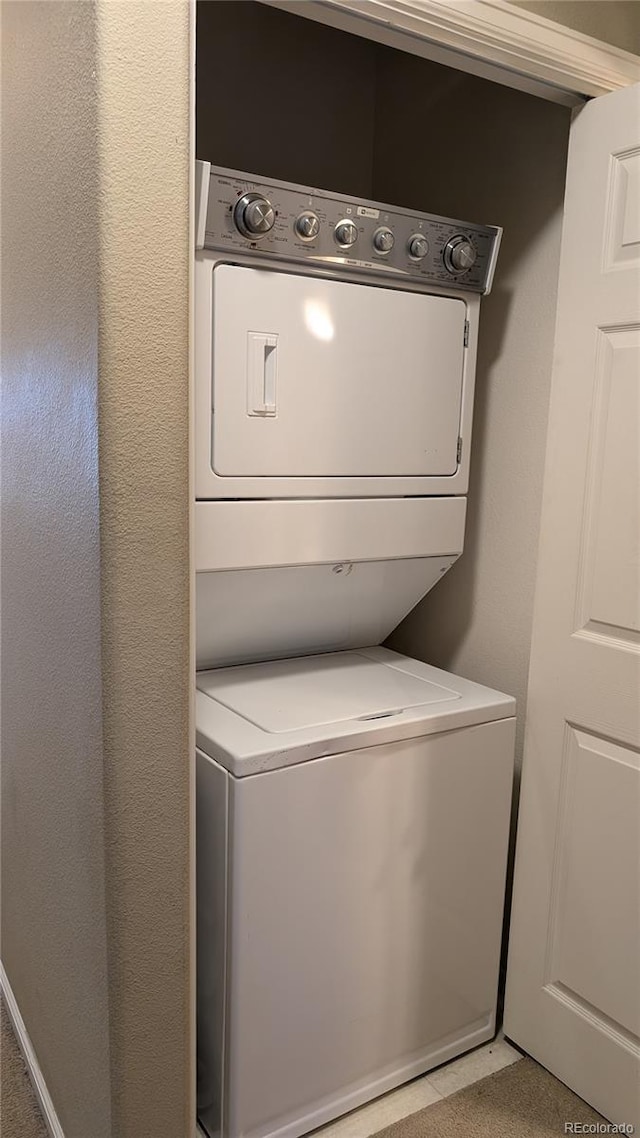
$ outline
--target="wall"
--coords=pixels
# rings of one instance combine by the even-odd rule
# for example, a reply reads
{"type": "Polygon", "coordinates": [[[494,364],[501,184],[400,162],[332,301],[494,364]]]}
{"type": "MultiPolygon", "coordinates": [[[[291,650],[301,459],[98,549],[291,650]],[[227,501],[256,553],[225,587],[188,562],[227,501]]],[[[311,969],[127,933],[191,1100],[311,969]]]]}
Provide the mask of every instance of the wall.
{"type": "Polygon", "coordinates": [[[373,121],[376,46],[368,41],[250,0],[222,3],[200,0],[197,6],[197,114],[196,157],[221,166],[370,197],[373,159],[373,121]]]}
{"type": "Polygon", "coordinates": [[[194,1070],[192,1054],[190,913],[191,767],[193,761],[190,713],[193,685],[189,640],[189,257],[189,14],[187,1],[97,0],[99,275],[100,304],[99,347],[100,498],[107,888],[113,1101],[116,1133],[137,1138],[182,1138],[194,1132],[194,1070]]]}
{"type": "Polygon", "coordinates": [[[640,55],[640,5],[637,0],[508,0],[512,3],[521,8],[604,42],[640,55]]]}
{"type": "Polygon", "coordinates": [[[568,109],[425,61],[384,51],[379,58],[374,184],[377,196],[418,208],[505,227],[494,291],[482,303],[466,542],[463,557],[391,637],[390,646],[515,695],[518,702],[518,763],[522,748],[555,315],[555,305],[569,117],[568,109]]]}
{"type": "Polygon", "coordinates": [[[104,849],[103,752],[101,734],[101,665],[97,397],[98,250],[94,14],[90,4],[23,2],[2,4],[2,732],[2,958],[67,1138],[106,1138],[111,1134],[104,849]]]}
{"type": "Polygon", "coordinates": [[[187,1],[97,0],[95,5],[49,2],[3,4],[3,461],[3,960],[68,1138],[185,1138],[193,1132],[193,1099],[190,842],[191,778],[188,515],[189,17],[187,1]]]}

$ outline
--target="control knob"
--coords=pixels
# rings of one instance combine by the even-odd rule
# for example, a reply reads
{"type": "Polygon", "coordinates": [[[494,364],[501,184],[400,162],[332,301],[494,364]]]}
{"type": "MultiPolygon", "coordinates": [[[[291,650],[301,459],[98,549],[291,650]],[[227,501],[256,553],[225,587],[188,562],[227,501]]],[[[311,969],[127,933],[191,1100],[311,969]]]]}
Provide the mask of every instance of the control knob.
{"type": "Polygon", "coordinates": [[[423,259],[427,254],[429,250],[428,240],[421,234],[414,234],[409,238],[408,245],[408,251],[410,256],[417,260],[423,259]]]}
{"type": "Polygon", "coordinates": [[[294,228],[298,236],[306,240],[312,240],[317,236],[320,229],[319,220],[316,214],[310,211],[305,211],[299,215],[295,222],[294,228]]]}
{"type": "Polygon", "coordinates": [[[350,247],[356,242],[358,235],[358,231],[356,225],[351,221],[347,220],[343,220],[337,223],[334,232],[335,239],[338,244],[343,247],[350,247]]]}
{"type": "Polygon", "coordinates": [[[236,204],[234,212],[234,221],[237,228],[242,235],[249,238],[263,237],[272,229],[275,221],[275,212],[269,200],[262,194],[255,192],[250,192],[242,196],[236,204]]]}
{"type": "Polygon", "coordinates": [[[393,247],[395,242],[395,238],[392,230],[387,227],[380,227],[375,232],[373,236],[373,244],[376,251],[385,254],[390,252],[393,247]]]}
{"type": "Polygon", "coordinates": [[[476,261],[477,253],[471,241],[463,235],[456,235],[447,242],[444,251],[444,265],[451,274],[462,274],[470,270],[476,261]]]}

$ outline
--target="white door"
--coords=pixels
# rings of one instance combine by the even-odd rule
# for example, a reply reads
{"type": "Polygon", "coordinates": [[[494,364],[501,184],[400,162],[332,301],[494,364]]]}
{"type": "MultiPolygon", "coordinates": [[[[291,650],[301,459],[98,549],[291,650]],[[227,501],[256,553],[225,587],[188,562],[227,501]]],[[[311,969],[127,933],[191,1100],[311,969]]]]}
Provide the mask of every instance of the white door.
{"type": "Polygon", "coordinates": [[[213,287],[213,470],[222,477],[240,477],[453,476],[457,472],[463,381],[466,303],[458,299],[223,264],[215,267],[213,287]]]}
{"type": "Polygon", "coordinates": [[[634,87],[596,99],[579,112],[571,131],[540,552],[535,611],[505,1017],[506,1033],[614,1123],[640,1124],[640,117],[640,88],[634,87]]]}

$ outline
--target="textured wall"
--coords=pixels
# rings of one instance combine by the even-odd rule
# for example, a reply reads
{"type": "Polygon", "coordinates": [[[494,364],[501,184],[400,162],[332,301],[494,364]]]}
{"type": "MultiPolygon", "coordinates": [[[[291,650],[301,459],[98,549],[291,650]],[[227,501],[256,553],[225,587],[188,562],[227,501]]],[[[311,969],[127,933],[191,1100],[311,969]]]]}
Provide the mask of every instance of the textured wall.
{"type": "Polygon", "coordinates": [[[189,12],[186,0],[20,3],[2,5],[3,475],[2,556],[3,959],[67,1138],[189,1138],[193,1131],[190,912],[190,812],[191,778],[188,517],[189,12]]]}
{"type": "Polygon", "coordinates": [[[101,721],[97,407],[97,322],[96,113],[93,9],[89,4],[45,2],[2,4],[2,722],[2,958],[67,1138],[106,1138],[111,1134],[110,1109],[101,721]]]}
{"type": "Polygon", "coordinates": [[[100,259],[99,399],[105,781],[111,1031],[115,1134],[133,1138],[189,1138],[193,1132],[194,1076],[190,1044],[190,769],[193,759],[188,717],[192,686],[189,643],[188,315],[189,271],[188,187],[189,183],[189,16],[187,0],[97,0],[100,259]]]}
{"type": "Polygon", "coordinates": [[[508,0],[519,7],[592,37],[634,53],[640,55],[640,3],[636,0],[508,0]]]}
{"type": "Polygon", "coordinates": [[[392,636],[391,646],[517,696],[518,704],[518,759],[522,745],[555,314],[555,304],[569,116],[567,108],[428,63],[384,52],[380,57],[376,136],[379,140],[374,181],[377,196],[413,207],[505,226],[494,292],[482,302],[466,543],[462,558],[392,636]],[[416,121],[421,124],[430,145],[419,149],[414,143],[416,121]]]}

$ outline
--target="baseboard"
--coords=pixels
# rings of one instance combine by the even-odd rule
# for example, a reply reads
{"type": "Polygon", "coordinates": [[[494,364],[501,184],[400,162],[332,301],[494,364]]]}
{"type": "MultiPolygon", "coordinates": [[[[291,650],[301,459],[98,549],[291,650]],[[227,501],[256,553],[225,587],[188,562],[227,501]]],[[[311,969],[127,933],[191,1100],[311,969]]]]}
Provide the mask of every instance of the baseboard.
{"type": "Polygon", "coordinates": [[[63,1131],[36,1055],[2,962],[0,962],[0,987],[11,1023],[31,1081],[42,1115],[51,1138],[65,1138],[63,1131]]]}

